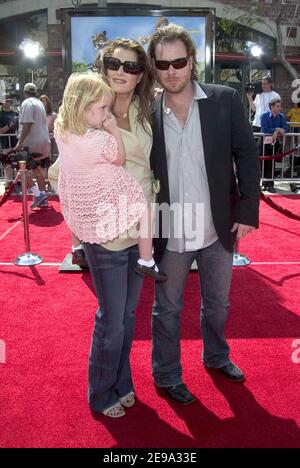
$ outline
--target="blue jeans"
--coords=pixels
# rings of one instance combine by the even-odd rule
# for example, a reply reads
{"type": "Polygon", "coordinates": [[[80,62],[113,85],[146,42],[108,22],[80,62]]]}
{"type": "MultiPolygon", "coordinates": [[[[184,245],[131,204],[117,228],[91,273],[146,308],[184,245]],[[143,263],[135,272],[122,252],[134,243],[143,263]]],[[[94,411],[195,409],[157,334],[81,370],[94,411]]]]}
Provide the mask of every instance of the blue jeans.
{"type": "Polygon", "coordinates": [[[135,312],[141,290],[143,279],[136,274],[133,270],[139,256],[137,246],[120,251],[110,251],[97,244],[84,243],[84,248],[98,299],[99,307],[96,314],[89,359],[88,386],[88,401],[92,410],[100,412],[117,403],[119,399],[133,390],[133,384],[129,357],[134,334],[135,312]]]}
{"type": "Polygon", "coordinates": [[[152,315],[152,322],[153,342],[152,357],[153,375],[155,382],[158,386],[165,387],[176,385],[182,383],[182,369],[180,357],[180,317],[183,306],[183,295],[186,281],[192,262],[196,260],[200,277],[202,302],[201,309],[201,327],[203,339],[203,351],[202,358],[205,365],[209,367],[221,367],[229,362],[229,348],[224,335],[224,329],[228,313],[229,305],[228,297],[231,283],[233,254],[225,250],[219,240],[208,247],[197,251],[181,253],[171,252],[166,250],[159,267],[169,276],[166,283],[157,283],[156,292],[152,315]]]}

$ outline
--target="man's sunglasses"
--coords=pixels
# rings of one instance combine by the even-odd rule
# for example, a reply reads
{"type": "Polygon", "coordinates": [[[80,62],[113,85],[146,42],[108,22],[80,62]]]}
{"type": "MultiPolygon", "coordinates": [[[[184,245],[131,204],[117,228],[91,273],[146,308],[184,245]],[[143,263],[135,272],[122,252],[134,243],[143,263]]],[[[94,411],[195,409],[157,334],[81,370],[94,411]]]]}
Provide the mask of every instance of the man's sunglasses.
{"type": "Polygon", "coordinates": [[[189,57],[182,57],[184,58],[179,58],[171,61],[163,60],[155,60],[155,64],[156,68],[160,70],[164,70],[164,71],[169,69],[169,68],[171,64],[173,68],[178,69],[184,68],[187,64],[189,59],[189,57]]]}
{"type": "Polygon", "coordinates": [[[119,59],[111,57],[104,57],[104,66],[109,70],[117,71],[122,66],[125,73],[136,75],[142,73],[144,70],[143,66],[142,66],[136,62],[132,61],[127,61],[121,62],[119,59]]]}

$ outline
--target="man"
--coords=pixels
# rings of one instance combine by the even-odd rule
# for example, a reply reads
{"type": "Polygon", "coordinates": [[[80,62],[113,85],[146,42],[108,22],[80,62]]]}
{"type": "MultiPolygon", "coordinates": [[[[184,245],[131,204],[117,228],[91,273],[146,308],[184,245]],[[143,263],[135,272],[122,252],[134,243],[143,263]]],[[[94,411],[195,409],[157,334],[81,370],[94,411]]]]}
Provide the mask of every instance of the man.
{"type": "MultiPolygon", "coordinates": [[[[16,133],[17,125],[17,114],[12,108],[12,99],[10,95],[5,95],[2,106],[0,112],[0,135],[11,134],[16,133]]],[[[17,139],[15,136],[0,136],[0,148],[8,150],[16,145],[17,139]]],[[[11,182],[14,178],[13,169],[9,166],[4,167],[5,181],[5,189],[9,186],[11,182]]]]}
{"type": "Polygon", "coordinates": [[[203,339],[203,362],[206,367],[216,369],[230,379],[243,382],[244,374],[229,358],[229,348],[224,336],[224,329],[229,305],[228,298],[232,272],[233,246],[236,238],[243,237],[258,227],[259,185],[260,175],[257,148],[238,93],[229,87],[213,85],[199,85],[196,81],[196,49],[188,33],[178,26],[171,24],[154,32],[149,45],[149,53],[156,71],[157,80],[164,89],[164,93],[154,102],[152,116],[154,142],[150,161],[156,178],[160,180],[161,189],[157,196],[157,203],[188,208],[177,212],[177,221],[170,224],[170,233],[165,237],[163,232],[164,216],[160,216],[160,221],[158,237],[154,239],[154,257],[168,277],[167,283],[157,285],[152,319],[153,333],[153,375],[155,383],[170,398],[184,404],[192,403],[194,399],[182,380],[182,369],[180,359],[180,313],[182,308],[184,287],[191,265],[196,259],[201,281],[202,305],[201,324],[203,339]],[[189,224],[197,221],[197,209],[202,207],[202,227],[193,239],[188,236],[189,224]],[[182,236],[177,237],[174,231],[183,226],[182,236]],[[234,161],[237,169],[238,188],[233,168],[234,161]]]}
{"type": "MultiPolygon", "coordinates": [[[[261,115],[261,131],[265,134],[271,135],[270,137],[266,137],[261,141],[264,145],[264,151],[262,150],[265,156],[271,156],[279,153],[282,147],[279,138],[284,136],[285,133],[289,131],[286,119],[282,113],[282,106],[281,99],[275,98],[270,101],[269,106],[269,110],[261,115]]],[[[262,166],[262,178],[270,179],[274,178],[274,174],[275,162],[268,160],[264,160],[262,166]]],[[[272,193],[276,193],[276,190],[274,186],[274,181],[263,181],[262,190],[267,190],[272,193]]]]}
{"type": "Polygon", "coordinates": [[[254,92],[252,91],[247,92],[247,95],[249,106],[255,114],[252,126],[253,132],[260,132],[261,125],[260,122],[260,118],[263,113],[269,110],[269,105],[270,101],[276,98],[280,99],[279,94],[274,91],[272,86],[273,82],[272,78],[268,75],[267,75],[262,78],[262,88],[263,92],[256,95],[254,102],[253,97],[254,92]]]}
{"type": "Polygon", "coordinates": [[[36,152],[41,154],[39,166],[35,169],[32,169],[32,173],[37,180],[38,186],[34,184],[30,176],[28,180],[28,186],[34,196],[34,199],[31,208],[41,206],[48,207],[47,197],[45,191],[45,178],[41,167],[43,159],[48,158],[50,154],[50,144],[47,119],[45,109],[43,103],[37,98],[37,86],[33,83],[27,83],[24,87],[24,91],[25,99],[22,104],[20,109],[19,128],[19,140],[15,148],[16,152],[17,151],[27,146],[30,152],[36,152]]]}
{"type": "MultiPolygon", "coordinates": [[[[17,114],[12,108],[12,99],[10,95],[6,95],[3,102],[0,112],[0,128],[4,131],[0,133],[6,133],[10,134],[15,133],[17,124],[17,114]]],[[[12,148],[16,143],[16,137],[1,137],[1,148],[12,148]]]]}

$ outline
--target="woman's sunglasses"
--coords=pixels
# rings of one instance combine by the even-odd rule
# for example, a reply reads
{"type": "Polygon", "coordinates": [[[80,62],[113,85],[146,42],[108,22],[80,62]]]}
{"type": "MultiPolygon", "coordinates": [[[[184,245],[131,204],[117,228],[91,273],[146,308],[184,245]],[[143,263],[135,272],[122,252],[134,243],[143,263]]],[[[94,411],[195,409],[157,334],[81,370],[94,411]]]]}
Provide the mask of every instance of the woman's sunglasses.
{"type": "Polygon", "coordinates": [[[171,64],[173,68],[178,69],[184,68],[187,64],[189,59],[189,57],[182,57],[184,58],[179,58],[171,61],[163,60],[155,60],[155,64],[156,68],[160,70],[164,70],[164,71],[169,69],[169,68],[171,64]]]}
{"type": "Polygon", "coordinates": [[[125,73],[136,75],[142,73],[144,70],[143,66],[142,66],[136,62],[132,61],[127,61],[121,62],[119,59],[111,57],[104,57],[104,65],[108,70],[117,71],[122,66],[125,73]]]}

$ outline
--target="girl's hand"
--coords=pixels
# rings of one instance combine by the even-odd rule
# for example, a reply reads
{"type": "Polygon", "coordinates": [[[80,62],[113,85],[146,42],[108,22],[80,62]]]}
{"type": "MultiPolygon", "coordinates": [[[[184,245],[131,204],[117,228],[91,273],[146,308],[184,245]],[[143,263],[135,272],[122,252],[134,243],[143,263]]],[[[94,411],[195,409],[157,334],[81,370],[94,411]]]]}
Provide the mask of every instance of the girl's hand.
{"type": "Polygon", "coordinates": [[[117,121],[113,115],[114,114],[109,113],[107,117],[103,122],[102,124],[102,128],[109,133],[114,134],[118,129],[117,121]]]}

